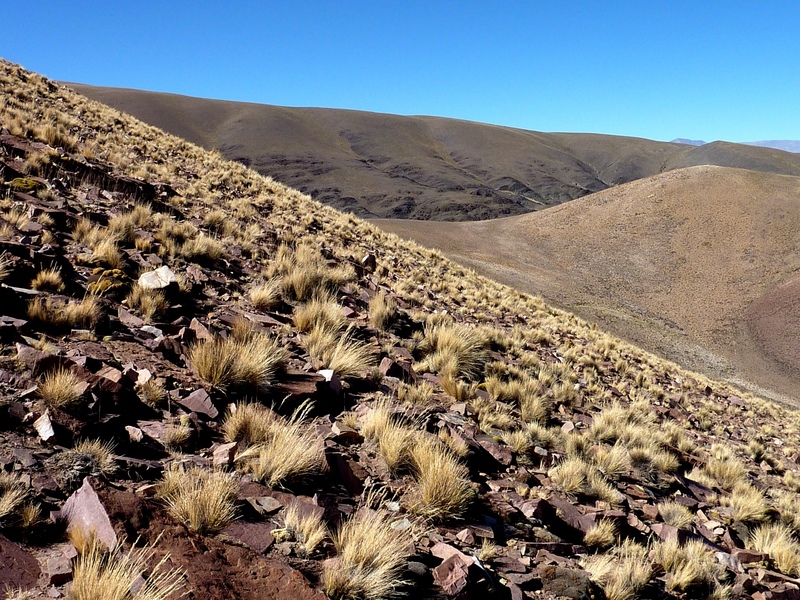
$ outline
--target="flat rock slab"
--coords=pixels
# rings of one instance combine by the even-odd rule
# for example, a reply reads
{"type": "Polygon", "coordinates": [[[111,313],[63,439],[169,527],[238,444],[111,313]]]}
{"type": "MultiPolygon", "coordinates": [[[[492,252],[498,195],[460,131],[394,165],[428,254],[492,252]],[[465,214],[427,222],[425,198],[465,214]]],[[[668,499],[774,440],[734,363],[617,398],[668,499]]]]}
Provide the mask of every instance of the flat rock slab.
{"type": "Polygon", "coordinates": [[[117,545],[117,537],[107,513],[97,494],[91,484],[91,478],[87,477],[84,481],[82,487],[70,496],[65,503],[61,512],[68,525],[68,529],[81,528],[87,539],[93,535],[111,550],[117,545]]]}

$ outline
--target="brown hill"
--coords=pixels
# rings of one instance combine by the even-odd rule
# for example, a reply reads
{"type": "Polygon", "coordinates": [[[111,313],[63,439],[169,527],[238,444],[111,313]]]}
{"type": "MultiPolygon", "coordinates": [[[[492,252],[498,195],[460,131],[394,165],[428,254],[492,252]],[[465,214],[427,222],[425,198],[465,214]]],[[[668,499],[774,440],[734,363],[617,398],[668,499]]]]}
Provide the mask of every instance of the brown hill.
{"type": "Polygon", "coordinates": [[[398,221],[379,221],[382,227],[441,250],[458,261],[520,289],[536,293],[650,349],[695,368],[719,376],[750,381],[763,388],[796,398],[800,374],[797,328],[798,285],[797,274],[800,264],[800,178],[709,166],[682,169],[634,182],[530,215],[484,222],[436,224],[398,221]]]}
{"type": "Polygon", "coordinates": [[[699,147],[608,135],[543,133],[435,117],[411,117],[344,110],[283,107],[202,99],[169,94],[69,84],[82,93],[204,147],[219,149],[225,157],[236,160],[333,206],[366,217],[405,218],[439,220],[477,220],[521,214],[545,208],[617,185],[680,167],[709,164],[800,175],[800,156],[775,150],[718,142],[699,147]]]}

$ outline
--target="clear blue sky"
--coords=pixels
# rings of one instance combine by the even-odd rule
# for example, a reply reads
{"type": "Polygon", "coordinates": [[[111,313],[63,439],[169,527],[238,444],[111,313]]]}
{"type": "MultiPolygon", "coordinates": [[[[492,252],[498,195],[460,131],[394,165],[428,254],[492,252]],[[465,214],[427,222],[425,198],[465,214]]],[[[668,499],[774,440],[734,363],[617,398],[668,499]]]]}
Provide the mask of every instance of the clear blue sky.
{"type": "Polygon", "coordinates": [[[93,1],[4,1],[0,56],[54,79],[280,105],[335,107],[405,114],[438,115],[544,131],[597,132],[668,140],[679,137],[744,141],[800,138],[800,3],[793,1],[545,1],[312,1],[93,1]]]}

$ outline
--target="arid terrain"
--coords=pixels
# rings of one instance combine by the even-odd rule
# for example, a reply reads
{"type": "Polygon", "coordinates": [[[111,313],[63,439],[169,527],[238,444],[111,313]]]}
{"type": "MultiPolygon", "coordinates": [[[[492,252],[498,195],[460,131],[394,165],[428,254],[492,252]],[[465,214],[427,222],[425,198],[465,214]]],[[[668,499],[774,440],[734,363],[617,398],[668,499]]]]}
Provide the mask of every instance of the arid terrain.
{"type": "Polygon", "coordinates": [[[80,92],[208,149],[218,149],[224,157],[235,160],[308,194],[319,201],[363,217],[371,217],[461,221],[496,218],[539,210],[618,185],[674,169],[707,164],[800,176],[800,155],[777,150],[715,141],[700,147],[607,135],[544,133],[442,118],[402,116],[333,109],[293,108],[202,99],[169,94],[71,84],[80,92]]]}
{"type": "MultiPolygon", "coordinates": [[[[795,411],[648,353],[537,297],[497,282],[264,176],[5,61],[0,61],[0,499],[0,593],[7,600],[62,598],[73,600],[281,599],[384,600],[401,597],[505,600],[770,599],[800,597],[800,419],[795,411]]],[[[705,167],[669,172],[637,184],[665,206],[659,185],[709,172],[758,192],[774,184],[773,177],[705,167]]],[[[753,290],[752,317],[764,335],[781,326],[769,306],[792,306],[797,287],[789,281],[773,290],[753,290]]],[[[676,243],[703,245],[675,222],[676,243]]],[[[748,216],[755,235],[781,228],[748,216]]],[[[731,229],[745,215],[734,211],[719,226],[731,229]]],[[[539,214],[558,214],[600,195],[539,214]]],[[[649,291],[635,287],[629,292],[644,303],[649,291]]]]}
{"type": "Polygon", "coordinates": [[[796,404],[800,387],[799,338],[797,334],[798,278],[800,274],[800,178],[711,166],[677,170],[623,185],[544,211],[520,217],[474,223],[433,224],[404,221],[378,221],[379,226],[437,249],[482,273],[523,290],[537,294],[613,332],[690,367],[719,377],[752,383],[766,392],[796,404]]]}

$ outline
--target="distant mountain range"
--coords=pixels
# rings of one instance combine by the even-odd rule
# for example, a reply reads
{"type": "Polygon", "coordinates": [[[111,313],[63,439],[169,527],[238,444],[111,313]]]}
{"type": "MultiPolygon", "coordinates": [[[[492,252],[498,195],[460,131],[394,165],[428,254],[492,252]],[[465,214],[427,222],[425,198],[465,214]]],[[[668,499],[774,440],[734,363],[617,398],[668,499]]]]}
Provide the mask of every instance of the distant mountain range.
{"type": "Polygon", "coordinates": [[[480,220],[534,212],[625,183],[672,170],[706,164],[800,176],[800,154],[724,142],[693,146],[611,135],[538,132],[437,117],[393,115],[347,110],[316,108],[294,108],[203,99],[169,94],[69,84],[83,94],[131,114],[144,121],[204,147],[218,149],[225,158],[234,159],[337,208],[368,218],[382,217],[444,221],[480,220]]]}
{"type": "MultiPolygon", "coordinates": [[[[800,140],[761,140],[763,141],[744,142],[740,142],[741,144],[775,149],[795,153],[800,153],[800,140]]],[[[694,146],[701,146],[709,143],[702,140],[695,140],[684,138],[677,138],[671,141],[675,143],[694,146]]]]}

